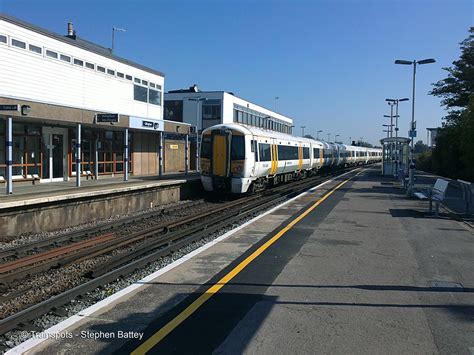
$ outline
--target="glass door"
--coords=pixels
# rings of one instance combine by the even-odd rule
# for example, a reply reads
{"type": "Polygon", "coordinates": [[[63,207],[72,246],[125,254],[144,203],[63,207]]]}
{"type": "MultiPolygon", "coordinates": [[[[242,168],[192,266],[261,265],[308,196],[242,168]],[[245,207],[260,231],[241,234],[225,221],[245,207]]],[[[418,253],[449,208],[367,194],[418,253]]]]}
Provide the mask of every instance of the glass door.
{"type": "Polygon", "coordinates": [[[67,176],[66,169],[67,165],[66,156],[67,149],[66,145],[67,139],[67,129],[63,128],[43,127],[42,133],[43,139],[43,158],[42,181],[63,181],[67,180],[67,176]]]}

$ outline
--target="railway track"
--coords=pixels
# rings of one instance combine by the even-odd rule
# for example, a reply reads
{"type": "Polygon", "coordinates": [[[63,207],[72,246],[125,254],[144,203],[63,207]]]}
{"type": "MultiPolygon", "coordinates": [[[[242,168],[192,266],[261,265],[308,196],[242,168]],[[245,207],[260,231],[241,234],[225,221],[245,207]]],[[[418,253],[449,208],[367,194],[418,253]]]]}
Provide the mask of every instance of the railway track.
{"type": "MultiPolygon", "coordinates": [[[[5,318],[0,320],[0,334],[4,334],[66,304],[78,296],[86,294],[97,288],[123,277],[144,266],[207,236],[252,217],[306,190],[311,187],[329,178],[319,176],[289,184],[279,186],[265,192],[228,202],[200,213],[149,227],[119,238],[106,234],[89,240],[89,243],[82,244],[83,248],[74,251],[74,244],[61,250],[69,250],[66,253],[53,249],[55,263],[65,266],[105,254],[121,247],[135,243],[134,247],[127,251],[114,256],[101,263],[85,276],[88,281],[59,294],[28,307],[5,318]]],[[[22,258],[16,261],[16,265],[25,265],[31,269],[36,265],[42,266],[43,262],[34,262],[43,258],[50,264],[43,252],[34,257],[22,258]]],[[[0,270],[13,273],[13,263],[0,265],[0,270]]],[[[13,291],[10,297],[2,297],[2,301],[9,300],[19,297],[22,293],[13,291]]],[[[337,172],[340,174],[348,170],[347,169],[337,172]]]]}

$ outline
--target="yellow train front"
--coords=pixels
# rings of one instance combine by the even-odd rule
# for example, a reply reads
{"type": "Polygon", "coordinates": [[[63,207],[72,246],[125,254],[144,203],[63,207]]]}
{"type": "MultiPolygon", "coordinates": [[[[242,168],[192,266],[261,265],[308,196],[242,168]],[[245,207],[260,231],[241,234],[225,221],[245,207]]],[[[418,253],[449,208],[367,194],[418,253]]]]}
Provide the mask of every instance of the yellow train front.
{"type": "Polygon", "coordinates": [[[223,125],[218,125],[203,131],[201,146],[200,164],[201,174],[201,179],[203,186],[206,191],[219,191],[235,193],[242,193],[247,191],[251,181],[249,178],[245,178],[246,174],[246,162],[253,165],[254,161],[250,162],[251,156],[246,158],[246,142],[244,129],[241,127],[230,127],[223,125]]]}

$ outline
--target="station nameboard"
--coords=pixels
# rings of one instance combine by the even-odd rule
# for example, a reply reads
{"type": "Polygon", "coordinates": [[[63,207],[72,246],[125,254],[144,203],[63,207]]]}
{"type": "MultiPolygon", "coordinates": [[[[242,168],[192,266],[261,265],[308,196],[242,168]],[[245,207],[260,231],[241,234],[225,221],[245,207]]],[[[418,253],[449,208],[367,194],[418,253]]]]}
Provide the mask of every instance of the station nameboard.
{"type": "Polygon", "coordinates": [[[19,111],[19,105],[17,104],[1,104],[0,107],[0,111],[19,111]]]}
{"type": "Polygon", "coordinates": [[[129,127],[132,128],[144,130],[159,131],[164,131],[164,122],[163,120],[159,120],[147,118],[143,118],[130,116],[129,123],[129,127]]]}
{"type": "Polygon", "coordinates": [[[109,113],[105,114],[96,114],[96,122],[101,123],[118,123],[119,121],[119,114],[116,114],[109,113]]]}

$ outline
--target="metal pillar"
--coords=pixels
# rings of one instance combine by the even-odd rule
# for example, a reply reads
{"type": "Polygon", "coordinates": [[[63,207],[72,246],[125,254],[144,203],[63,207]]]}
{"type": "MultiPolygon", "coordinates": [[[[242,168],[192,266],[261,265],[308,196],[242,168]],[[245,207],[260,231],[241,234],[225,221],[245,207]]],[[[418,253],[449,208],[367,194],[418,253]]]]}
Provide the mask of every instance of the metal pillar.
{"type": "Polygon", "coordinates": [[[185,136],[185,172],[186,176],[188,174],[189,166],[189,146],[188,148],[189,140],[189,136],[187,133],[185,136]]]}
{"type": "Polygon", "coordinates": [[[80,187],[81,185],[81,179],[80,181],[81,175],[81,125],[82,124],[78,123],[76,129],[76,187],[80,187]]]}
{"type": "Polygon", "coordinates": [[[6,178],[7,176],[6,185],[6,194],[8,195],[13,193],[12,188],[13,188],[12,173],[12,167],[13,161],[12,148],[13,144],[12,137],[12,117],[8,117],[6,120],[6,139],[5,143],[6,147],[6,157],[5,161],[6,169],[6,178]]]}
{"type": "Polygon", "coordinates": [[[416,65],[417,63],[415,59],[413,62],[413,81],[412,104],[412,109],[411,134],[411,143],[409,159],[410,160],[409,167],[409,184],[407,192],[410,196],[414,187],[414,171],[415,167],[413,158],[414,158],[414,136],[413,138],[414,133],[414,129],[415,123],[414,119],[415,111],[415,87],[416,65]]]}
{"type": "Polygon", "coordinates": [[[400,153],[399,148],[400,148],[398,140],[398,118],[399,114],[398,113],[399,103],[399,99],[397,99],[396,102],[396,109],[395,122],[396,120],[395,127],[395,135],[396,139],[395,146],[395,177],[398,178],[399,172],[399,157],[400,153]]]}
{"type": "Polygon", "coordinates": [[[99,173],[98,160],[99,153],[98,150],[98,138],[96,138],[95,141],[95,147],[94,164],[94,175],[96,180],[98,180],[99,173]]]}
{"type": "Polygon", "coordinates": [[[124,135],[124,181],[128,181],[129,159],[129,132],[128,128],[125,128],[124,135]]]}
{"type": "Polygon", "coordinates": [[[163,174],[163,137],[164,133],[163,132],[159,132],[159,176],[161,177],[163,174]]]}
{"type": "Polygon", "coordinates": [[[199,131],[197,126],[196,128],[196,172],[199,172],[200,170],[200,148],[199,135],[199,131]]]}

